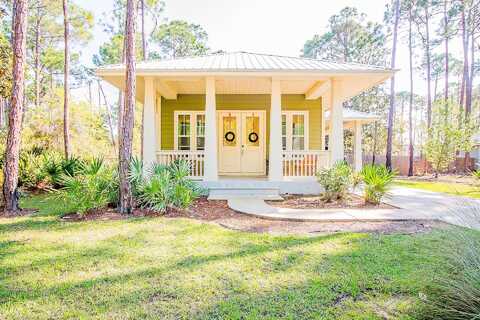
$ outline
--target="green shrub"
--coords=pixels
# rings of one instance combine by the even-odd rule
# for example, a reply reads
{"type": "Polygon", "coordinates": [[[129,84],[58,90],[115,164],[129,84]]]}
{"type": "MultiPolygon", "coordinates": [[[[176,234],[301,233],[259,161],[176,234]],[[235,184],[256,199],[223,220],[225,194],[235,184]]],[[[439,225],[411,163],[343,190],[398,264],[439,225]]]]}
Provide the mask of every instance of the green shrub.
{"type": "Polygon", "coordinates": [[[375,204],[379,204],[384,197],[388,195],[388,192],[392,184],[395,174],[394,172],[390,172],[385,166],[375,165],[367,165],[363,167],[361,173],[362,179],[364,183],[364,196],[365,202],[375,204]]]}
{"type": "Polygon", "coordinates": [[[113,169],[104,165],[102,159],[95,159],[83,163],[82,168],[76,175],[62,174],[59,178],[59,183],[63,186],[58,190],[53,191],[58,199],[73,206],[73,210],[81,215],[85,214],[88,210],[101,208],[118,203],[118,173],[113,169]]]}
{"type": "Polygon", "coordinates": [[[324,200],[329,201],[340,199],[344,199],[349,189],[352,185],[353,179],[353,172],[351,168],[347,163],[343,162],[338,162],[330,168],[324,169],[317,174],[317,180],[324,190],[322,195],[324,200]]]}
{"type": "Polygon", "coordinates": [[[37,155],[33,153],[29,152],[21,152],[19,159],[19,176],[18,180],[19,186],[27,189],[31,189],[36,188],[44,181],[46,176],[42,170],[42,165],[41,158],[37,155]]]}
{"type": "Polygon", "coordinates": [[[177,161],[167,166],[158,164],[154,164],[150,170],[148,176],[144,177],[140,170],[139,166],[133,162],[132,166],[134,167],[130,175],[130,180],[135,190],[138,202],[141,207],[161,212],[165,212],[170,208],[186,208],[200,195],[201,190],[197,184],[188,178],[190,171],[189,164],[185,161],[177,161]]]}

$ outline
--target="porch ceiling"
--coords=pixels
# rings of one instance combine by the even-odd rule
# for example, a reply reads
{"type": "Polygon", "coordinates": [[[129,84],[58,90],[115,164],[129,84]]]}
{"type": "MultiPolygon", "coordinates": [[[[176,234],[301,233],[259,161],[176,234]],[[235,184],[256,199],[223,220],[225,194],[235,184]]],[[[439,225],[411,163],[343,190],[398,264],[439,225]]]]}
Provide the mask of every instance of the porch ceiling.
{"type": "MultiPolygon", "coordinates": [[[[388,79],[392,75],[388,73],[384,74],[377,73],[368,75],[362,74],[352,74],[332,77],[332,74],[304,75],[280,75],[272,77],[280,80],[282,94],[304,94],[307,99],[316,99],[330,91],[331,79],[339,80],[342,84],[341,89],[337,92],[339,99],[346,100],[388,79]]],[[[271,94],[271,89],[272,75],[265,76],[261,75],[227,75],[215,76],[216,94],[271,94]]],[[[157,94],[163,96],[167,99],[176,99],[178,94],[205,94],[205,77],[196,75],[190,76],[181,75],[177,76],[164,76],[160,74],[148,76],[155,78],[154,85],[157,94]]],[[[123,91],[125,84],[125,80],[123,75],[100,75],[103,79],[123,91]]],[[[136,97],[142,104],[144,100],[144,82],[145,76],[138,75],[137,78],[137,84],[136,97]]]]}

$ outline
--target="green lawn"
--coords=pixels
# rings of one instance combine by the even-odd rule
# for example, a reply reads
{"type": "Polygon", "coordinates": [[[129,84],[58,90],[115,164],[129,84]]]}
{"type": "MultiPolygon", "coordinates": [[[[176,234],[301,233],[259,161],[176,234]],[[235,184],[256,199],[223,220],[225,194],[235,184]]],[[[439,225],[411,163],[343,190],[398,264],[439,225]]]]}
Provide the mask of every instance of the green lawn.
{"type": "Polygon", "coordinates": [[[441,192],[456,195],[465,196],[475,198],[480,198],[480,187],[476,187],[471,185],[459,183],[455,183],[437,182],[427,181],[397,180],[394,184],[401,186],[420,189],[432,191],[437,192],[441,192]]]}
{"type": "Polygon", "coordinates": [[[439,230],[428,234],[402,235],[337,234],[326,236],[281,236],[236,232],[211,224],[186,219],[148,218],[113,221],[72,223],[58,221],[58,214],[64,210],[61,205],[39,196],[23,200],[24,207],[36,207],[41,209],[37,216],[11,219],[0,219],[0,319],[261,319],[382,319],[386,317],[398,319],[414,319],[421,308],[419,297],[426,289],[434,276],[447,271],[437,254],[442,250],[443,233],[439,230]]]}

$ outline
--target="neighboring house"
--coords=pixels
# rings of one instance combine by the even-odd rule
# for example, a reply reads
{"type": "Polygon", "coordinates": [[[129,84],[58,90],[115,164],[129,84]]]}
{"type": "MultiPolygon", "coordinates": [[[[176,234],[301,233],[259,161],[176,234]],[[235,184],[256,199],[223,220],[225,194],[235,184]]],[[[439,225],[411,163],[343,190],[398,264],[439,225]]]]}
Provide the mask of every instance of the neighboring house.
{"type": "MultiPolygon", "coordinates": [[[[355,135],[355,169],[360,171],[362,158],[361,135],[361,124],[376,120],[375,116],[343,109],[343,102],[388,79],[394,74],[394,70],[369,65],[336,63],[312,59],[237,52],[167,60],[141,62],[137,63],[137,100],[144,105],[144,125],[143,158],[146,165],[154,162],[169,163],[177,159],[184,159],[191,163],[191,177],[202,181],[213,192],[259,194],[263,192],[304,193],[317,192],[318,186],[313,178],[320,169],[344,158],[344,128],[352,128],[355,135]]],[[[119,89],[125,86],[125,65],[111,65],[99,68],[96,74],[119,89]]]]}

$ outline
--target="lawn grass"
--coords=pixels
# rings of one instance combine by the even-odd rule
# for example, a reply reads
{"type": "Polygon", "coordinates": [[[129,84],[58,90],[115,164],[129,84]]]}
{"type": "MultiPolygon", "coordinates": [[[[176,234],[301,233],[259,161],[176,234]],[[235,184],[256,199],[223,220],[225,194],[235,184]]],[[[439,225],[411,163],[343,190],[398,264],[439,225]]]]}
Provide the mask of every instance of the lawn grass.
{"type": "Polygon", "coordinates": [[[425,181],[399,180],[395,180],[395,185],[406,187],[419,189],[456,195],[469,197],[474,198],[480,198],[480,187],[470,185],[461,183],[449,183],[445,182],[425,181]]]}
{"type": "Polygon", "coordinates": [[[66,208],[46,197],[36,196],[22,200],[24,207],[40,208],[40,212],[35,216],[0,220],[0,319],[278,319],[414,319],[421,310],[420,296],[438,273],[448,272],[439,256],[444,238],[442,231],[413,235],[393,235],[337,234],[325,236],[277,236],[231,231],[216,225],[187,219],[153,218],[142,218],[114,221],[62,222],[57,218],[66,208]]]}

